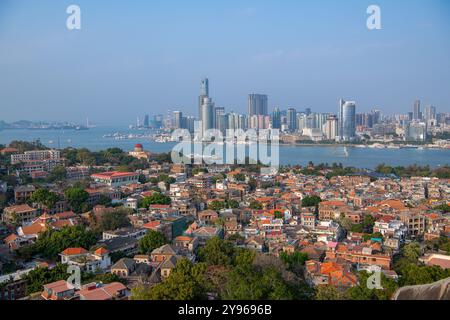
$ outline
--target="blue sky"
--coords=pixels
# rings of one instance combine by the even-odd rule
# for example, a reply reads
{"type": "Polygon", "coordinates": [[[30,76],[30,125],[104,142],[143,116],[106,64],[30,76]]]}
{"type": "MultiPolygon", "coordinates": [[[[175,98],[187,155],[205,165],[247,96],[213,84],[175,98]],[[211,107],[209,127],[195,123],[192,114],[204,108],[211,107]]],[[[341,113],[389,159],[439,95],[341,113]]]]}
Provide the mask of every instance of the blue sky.
{"type": "Polygon", "coordinates": [[[307,107],[319,112],[337,112],[339,98],[356,100],[359,113],[376,107],[388,113],[405,113],[411,109],[414,99],[419,98],[426,104],[433,104],[441,111],[450,112],[450,2],[445,0],[324,0],[296,1],[229,0],[225,1],[185,0],[144,1],[30,0],[0,0],[0,120],[12,121],[21,119],[83,121],[87,117],[98,123],[127,124],[135,121],[137,115],[162,113],[176,109],[196,116],[200,79],[207,75],[210,80],[210,94],[217,105],[239,112],[245,112],[247,94],[252,92],[269,94],[269,106],[294,107],[301,110],[307,107]],[[66,30],[66,9],[71,3],[81,6],[82,29],[77,31],[66,30]],[[374,3],[381,7],[383,30],[369,31],[366,27],[367,7],[374,3]]]}

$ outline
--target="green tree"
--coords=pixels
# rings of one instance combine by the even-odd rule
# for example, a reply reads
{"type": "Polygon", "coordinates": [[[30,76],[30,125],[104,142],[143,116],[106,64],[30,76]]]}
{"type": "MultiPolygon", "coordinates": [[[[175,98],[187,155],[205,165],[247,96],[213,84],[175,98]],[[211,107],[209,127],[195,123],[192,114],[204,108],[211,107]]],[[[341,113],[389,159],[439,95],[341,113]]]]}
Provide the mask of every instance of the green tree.
{"type": "Polygon", "coordinates": [[[149,230],[145,236],[139,241],[139,249],[142,254],[150,254],[154,249],[158,248],[167,243],[167,242],[163,234],[159,232],[153,230],[149,230]]]}
{"type": "Polygon", "coordinates": [[[333,301],[340,300],[345,300],[345,294],[341,292],[339,292],[335,286],[329,285],[321,285],[316,287],[315,300],[335,300],[333,301]]]}
{"type": "Polygon", "coordinates": [[[450,211],[450,206],[447,204],[443,204],[438,206],[437,206],[432,209],[437,210],[444,212],[442,213],[449,213],[450,211]]]}
{"type": "Polygon", "coordinates": [[[275,211],[274,216],[275,219],[283,219],[284,215],[283,213],[279,211],[275,211]]]}
{"type": "Polygon", "coordinates": [[[57,166],[50,172],[46,179],[47,181],[51,182],[60,181],[64,181],[66,178],[66,174],[67,174],[66,170],[64,166],[57,166]]]}
{"type": "Polygon", "coordinates": [[[84,189],[77,187],[71,187],[73,188],[68,188],[65,192],[65,196],[72,210],[77,213],[81,213],[83,204],[88,200],[89,196],[89,195],[84,189]]]}
{"type": "Polygon", "coordinates": [[[221,298],[228,300],[289,300],[294,298],[294,293],[292,289],[282,277],[280,272],[273,267],[269,267],[261,271],[254,269],[251,264],[244,265],[240,264],[240,265],[232,269],[229,273],[228,281],[225,285],[225,289],[221,298]]]}
{"type": "Polygon", "coordinates": [[[252,200],[249,207],[254,210],[261,210],[263,209],[263,205],[259,202],[255,200],[252,200]]]}
{"type": "Polygon", "coordinates": [[[121,228],[127,227],[131,225],[130,221],[128,216],[129,216],[130,211],[128,209],[122,208],[118,208],[112,211],[108,211],[102,215],[102,218],[99,226],[101,231],[105,231],[114,230],[121,228]]]}
{"type": "Polygon", "coordinates": [[[26,291],[27,295],[37,292],[43,291],[43,285],[49,283],[61,280],[65,280],[70,276],[67,272],[67,265],[62,264],[58,263],[54,268],[50,269],[46,267],[44,268],[40,267],[35,269],[31,271],[22,278],[27,281],[27,287],[26,291]]]}
{"type": "Polygon", "coordinates": [[[199,249],[198,253],[198,257],[199,261],[206,263],[208,265],[225,265],[223,266],[232,265],[235,253],[233,244],[227,241],[221,239],[217,237],[214,237],[206,242],[205,246],[199,249]]]}
{"type": "Polygon", "coordinates": [[[419,243],[415,242],[413,242],[404,246],[402,252],[404,257],[411,263],[417,263],[418,260],[422,253],[422,251],[419,243]]]}
{"type": "Polygon", "coordinates": [[[234,200],[233,201],[232,199],[227,201],[228,203],[228,208],[232,209],[236,209],[239,208],[240,205],[238,201],[234,200]]]}
{"type": "Polygon", "coordinates": [[[388,278],[381,272],[381,285],[382,289],[369,289],[367,285],[368,280],[371,275],[365,271],[359,272],[359,283],[358,285],[347,290],[346,295],[350,300],[389,300],[398,288],[397,283],[393,280],[388,278]]]}
{"type": "Polygon", "coordinates": [[[102,205],[108,207],[110,207],[112,204],[112,202],[111,198],[103,194],[101,194],[99,198],[99,199],[96,204],[98,205],[102,205]]]}
{"type": "Polygon", "coordinates": [[[300,252],[296,251],[295,253],[289,254],[282,252],[280,254],[280,259],[287,265],[289,270],[295,273],[299,274],[302,270],[302,268],[305,264],[305,263],[308,259],[308,255],[305,253],[300,252]]]}
{"type": "Polygon", "coordinates": [[[226,208],[227,206],[225,202],[223,201],[214,200],[208,205],[208,209],[216,211],[219,211],[226,208]]]}
{"type": "Polygon", "coordinates": [[[364,232],[363,227],[363,225],[361,224],[353,224],[350,229],[351,232],[359,233],[363,233],[364,232]]]}
{"type": "Polygon", "coordinates": [[[40,188],[34,192],[33,193],[30,199],[32,202],[37,203],[41,205],[43,205],[49,209],[53,208],[58,200],[59,200],[59,196],[55,193],[51,192],[48,189],[40,188]]]}
{"type": "Polygon", "coordinates": [[[363,230],[367,233],[371,233],[373,232],[373,228],[375,223],[375,219],[372,215],[368,214],[367,213],[364,217],[363,222],[363,230]]]}
{"type": "Polygon", "coordinates": [[[171,204],[171,198],[168,196],[164,195],[161,193],[156,192],[151,195],[152,196],[146,197],[141,201],[140,207],[145,208],[149,208],[151,204],[152,205],[167,205],[171,204]]]}
{"type": "Polygon", "coordinates": [[[438,266],[420,266],[413,264],[409,264],[404,266],[401,270],[401,277],[400,284],[403,286],[416,285],[429,284],[440,280],[445,279],[450,277],[450,269],[443,269],[438,266]]]}
{"type": "Polygon", "coordinates": [[[202,263],[194,264],[186,259],[180,259],[177,263],[176,267],[171,272],[169,277],[161,283],[149,288],[139,287],[132,290],[132,300],[200,300],[206,298],[206,294],[204,280],[204,274],[206,270],[206,265],[202,263]]]}
{"type": "Polygon", "coordinates": [[[58,255],[64,250],[71,247],[81,247],[88,249],[96,243],[98,239],[96,234],[93,231],[87,230],[82,226],[72,226],[70,227],[65,227],[60,230],[56,230],[54,229],[43,232],[36,241],[36,242],[29,247],[24,248],[26,255],[33,255],[37,254],[45,258],[56,260],[58,259],[58,255]]]}
{"type": "Polygon", "coordinates": [[[322,201],[320,197],[318,196],[307,196],[302,199],[302,207],[309,207],[318,206],[321,201],[322,201]]]}

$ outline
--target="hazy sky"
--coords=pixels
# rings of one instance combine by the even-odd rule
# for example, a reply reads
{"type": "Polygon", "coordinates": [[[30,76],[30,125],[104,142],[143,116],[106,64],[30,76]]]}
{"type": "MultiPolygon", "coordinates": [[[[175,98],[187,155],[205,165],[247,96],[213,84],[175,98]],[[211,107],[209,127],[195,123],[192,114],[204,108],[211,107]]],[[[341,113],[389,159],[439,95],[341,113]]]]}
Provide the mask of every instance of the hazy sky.
{"type": "Polygon", "coordinates": [[[139,115],[163,113],[176,109],[196,116],[200,79],[207,75],[210,80],[210,94],[217,105],[232,111],[245,112],[248,92],[269,94],[269,109],[276,105],[285,108],[292,106],[300,110],[309,107],[318,112],[337,112],[339,98],[356,100],[358,113],[377,107],[386,113],[410,111],[415,98],[421,98],[424,104],[433,104],[441,111],[450,112],[450,2],[446,0],[312,0],[308,1],[216,0],[105,1],[71,0],[0,0],[0,120],[11,121],[22,119],[85,121],[86,117],[97,123],[129,124],[139,115]],[[367,8],[371,3],[381,6],[382,30],[369,31],[366,26],[367,8]],[[67,8],[71,3],[81,6],[81,31],[70,31],[66,28],[67,8]]]}

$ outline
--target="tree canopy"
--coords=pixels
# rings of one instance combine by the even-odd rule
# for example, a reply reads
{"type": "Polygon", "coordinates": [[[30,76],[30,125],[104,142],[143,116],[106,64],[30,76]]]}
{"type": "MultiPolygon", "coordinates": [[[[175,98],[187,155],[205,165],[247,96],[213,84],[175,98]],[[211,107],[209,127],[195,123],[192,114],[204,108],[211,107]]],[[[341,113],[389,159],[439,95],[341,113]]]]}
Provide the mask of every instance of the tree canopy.
{"type": "Polygon", "coordinates": [[[171,204],[171,199],[170,197],[158,192],[155,192],[150,196],[143,199],[140,204],[140,207],[145,208],[149,208],[151,204],[152,205],[167,205],[171,204]]]}
{"type": "Polygon", "coordinates": [[[49,209],[53,208],[58,200],[59,200],[59,195],[50,191],[44,188],[40,188],[33,192],[33,193],[30,199],[33,202],[37,203],[46,207],[49,209]]]}
{"type": "Polygon", "coordinates": [[[150,254],[154,249],[158,248],[167,243],[167,242],[163,234],[159,232],[153,230],[149,230],[145,236],[139,241],[139,249],[142,254],[150,254]]]}
{"type": "Polygon", "coordinates": [[[67,248],[72,247],[81,247],[88,249],[96,243],[98,239],[96,234],[92,231],[86,230],[86,228],[82,226],[73,226],[69,227],[65,227],[60,230],[47,230],[41,234],[34,244],[23,248],[19,252],[28,257],[36,254],[52,260],[57,260],[60,253],[67,248]]]}
{"type": "Polygon", "coordinates": [[[81,213],[83,204],[88,200],[89,196],[89,194],[83,189],[79,187],[70,187],[72,188],[68,188],[65,192],[65,196],[72,210],[77,213],[81,213]]]}
{"type": "Polygon", "coordinates": [[[206,269],[206,265],[202,263],[194,264],[186,259],[180,259],[177,263],[176,267],[171,272],[169,277],[160,283],[150,288],[141,286],[132,289],[132,300],[201,300],[206,298],[206,293],[204,285],[204,279],[203,275],[206,269]]]}

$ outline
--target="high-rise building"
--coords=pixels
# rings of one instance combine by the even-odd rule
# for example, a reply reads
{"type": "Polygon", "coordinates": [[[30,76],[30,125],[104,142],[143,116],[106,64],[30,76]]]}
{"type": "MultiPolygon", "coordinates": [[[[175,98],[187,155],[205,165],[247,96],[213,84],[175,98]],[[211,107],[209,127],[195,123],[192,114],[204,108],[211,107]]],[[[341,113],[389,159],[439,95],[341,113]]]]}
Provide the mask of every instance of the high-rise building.
{"type": "Polygon", "coordinates": [[[209,82],[208,78],[205,78],[201,80],[200,88],[199,105],[198,103],[199,113],[199,119],[202,120],[202,106],[204,98],[210,97],[209,96],[209,82]]]}
{"type": "Polygon", "coordinates": [[[175,111],[173,112],[172,121],[172,127],[175,129],[179,129],[183,127],[183,116],[181,111],[175,111]]]}
{"type": "Polygon", "coordinates": [[[434,106],[428,105],[430,106],[426,106],[425,111],[425,120],[429,121],[430,120],[435,120],[436,118],[436,108],[434,106]]]}
{"type": "Polygon", "coordinates": [[[271,120],[273,130],[274,129],[281,129],[281,113],[279,108],[277,106],[272,113],[271,120]]]}
{"type": "Polygon", "coordinates": [[[304,115],[306,116],[305,121],[306,121],[305,126],[306,129],[312,129],[316,127],[316,119],[315,114],[310,114],[308,115],[304,115]]]}
{"type": "Polygon", "coordinates": [[[208,97],[204,97],[203,100],[201,107],[202,130],[203,134],[204,135],[207,130],[215,128],[214,127],[214,104],[212,101],[212,99],[208,97]]]}
{"type": "MultiPolygon", "coordinates": [[[[364,114],[363,122],[363,126],[367,128],[372,128],[374,124],[374,117],[378,117],[373,115],[375,114],[371,114],[365,113],[367,114],[364,114]]],[[[378,119],[377,122],[378,124],[378,119]]]]}
{"type": "Polygon", "coordinates": [[[302,113],[297,113],[296,116],[296,125],[295,127],[298,132],[302,133],[304,129],[308,128],[307,127],[307,118],[306,114],[302,113]]]}
{"type": "Polygon", "coordinates": [[[323,132],[327,140],[336,140],[338,132],[338,120],[336,116],[334,115],[333,115],[329,117],[326,122],[323,126],[323,132]]]}
{"type": "Polygon", "coordinates": [[[372,125],[370,127],[381,122],[382,120],[382,114],[380,110],[375,109],[371,111],[372,123],[372,125]]]}
{"type": "Polygon", "coordinates": [[[414,121],[408,124],[405,137],[407,141],[414,141],[423,142],[426,140],[427,136],[427,127],[425,123],[417,121],[414,121]]]}
{"type": "Polygon", "coordinates": [[[147,113],[144,118],[144,127],[147,128],[149,127],[149,116],[147,113]]]}
{"type": "Polygon", "coordinates": [[[356,126],[363,126],[364,118],[365,114],[356,114],[355,118],[356,120],[355,119],[356,123],[356,126]]]}
{"type": "Polygon", "coordinates": [[[184,128],[188,130],[190,133],[194,133],[195,126],[195,117],[191,116],[188,116],[184,118],[185,120],[185,124],[184,128]]]}
{"type": "Polygon", "coordinates": [[[163,124],[163,115],[155,115],[153,118],[152,122],[151,120],[151,127],[154,128],[161,128],[163,124]]]}
{"type": "Polygon", "coordinates": [[[330,114],[326,113],[315,113],[314,116],[314,128],[322,130],[323,126],[326,122],[330,116],[330,114]]]}
{"type": "Polygon", "coordinates": [[[289,108],[287,111],[287,121],[288,129],[291,131],[295,131],[297,128],[297,113],[296,109],[292,108],[289,108]]]}
{"type": "Polygon", "coordinates": [[[267,95],[259,94],[249,94],[248,99],[248,116],[249,118],[254,115],[267,115],[268,113],[268,99],[267,95]]]}
{"type": "Polygon", "coordinates": [[[225,109],[222,107],[216,107],[215,110],[214,123],[214,127],[220,131],[224,134],[226,129],[225,116],[225,109]]]}
{"type": "Polygon", "coordinates": [[[420,100],[416,100],[414,104],[413,111],[413,120],[421,120],[421,102],[420,100]]]}
{"type": "Polygon", "coordinates": [[[355,140],[356,136],[356,103],[353,101],[345,101],[342,99],[340,100],[339,117],[339,123],[338,127],[339,137],[340,141],[351,141],[355,140]]]}

